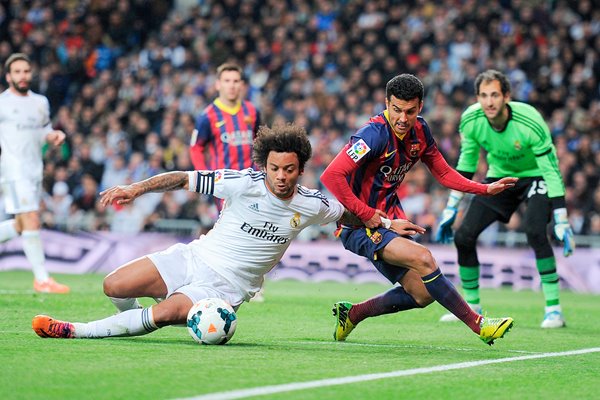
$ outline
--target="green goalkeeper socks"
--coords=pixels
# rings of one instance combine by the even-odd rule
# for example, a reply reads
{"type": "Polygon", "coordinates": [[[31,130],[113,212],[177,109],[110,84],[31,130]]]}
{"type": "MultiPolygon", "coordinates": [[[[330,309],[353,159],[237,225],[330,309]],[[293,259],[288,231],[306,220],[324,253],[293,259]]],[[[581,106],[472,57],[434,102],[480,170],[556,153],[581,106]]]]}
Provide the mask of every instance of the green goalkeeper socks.
{"type": "Polygon", "coordinates": [[[480,265],[474,266],[459,266],[459,271],[464,297],[467,302],[466,303],[480,305],[479,283],[480,265]]]}
{"type": "MultiPolygon", "coordinates": [[[[552,306],[560,304],[559,299],[559,278],[556,269],[556,261],[554,257],[550,257],[536,260],[536,265],[539,272],[542,284],[542,289],[546,302],[546,306],[552,306]]],[[[480,304],[479,283],[480,265],[474,266],[459,266],[459,270],[464,297],[469,304],[480,304]]]]}
{"type": "Polygon", "coordinates": [[[559,304],[559,278],[556,269],[556,262],[555,257],[548,257],[550,258],[536,259],[536,265],[541,279],[542,289],[546,302],[546,306],[553,306],[559,304]]]}

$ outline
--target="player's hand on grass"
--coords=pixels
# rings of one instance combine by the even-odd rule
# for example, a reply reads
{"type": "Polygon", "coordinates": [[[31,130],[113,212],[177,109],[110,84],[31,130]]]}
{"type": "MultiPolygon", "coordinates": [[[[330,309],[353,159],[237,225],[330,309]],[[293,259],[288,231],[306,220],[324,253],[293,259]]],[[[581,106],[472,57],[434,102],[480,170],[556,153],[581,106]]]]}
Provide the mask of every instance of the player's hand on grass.
{"type": "Polygon", "coordinates": [[[443,210],[435,238],[435,242],[447,244],[452,242],[453,236],[453,231],[452,226],[456,218],[458,210],[456,207],[448,207],[443,210]]]}
{"type": "Polygon", "coordinates": [[[574,234],[568,220],[566,208],[559,208],[554,210],[554,219],[555,223],[554,228],[554,233],[557,239],[563,242],[563,253],[565,257],[570,256],[573,252],[575,248],[574,234]]]}
{"type": "Polygon", "coordinates": [[[506,177],[487,185],[487,194],[491,195],[495,195],[509,188],[514,187],[519,178],[512,177],[506,177]]]}

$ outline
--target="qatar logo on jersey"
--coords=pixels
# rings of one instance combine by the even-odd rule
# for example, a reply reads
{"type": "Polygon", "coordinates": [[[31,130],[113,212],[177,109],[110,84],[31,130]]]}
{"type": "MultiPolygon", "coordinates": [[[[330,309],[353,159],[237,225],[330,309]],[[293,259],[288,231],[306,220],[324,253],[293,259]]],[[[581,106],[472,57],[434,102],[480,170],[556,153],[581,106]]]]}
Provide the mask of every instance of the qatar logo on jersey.
{"type": "Polygon", "coordinates": [[[406,173],[409,171],[413,164],[412,161],[395,168],[386,165],[382,165],[379,170],[384,176],[384,180],[389,181],[387,182],[393,183],[402,182],[404,178],[406,173]]]}
{"type": "Polygon", "coordinates": [[[239,131],[241,130],[237,130],[232,132],[223,132],[220,137],[222,142],[233,146],[248,145],[253,143],[253,131],[251,130],[239,131]]]}
{"type": "Polygon", "coordinates": [[[371,150],[367,144],[365,143],[363,139],[360,139],[351,146],[346,152],[355,163],[359,161],[362,158],[371,150]]]}

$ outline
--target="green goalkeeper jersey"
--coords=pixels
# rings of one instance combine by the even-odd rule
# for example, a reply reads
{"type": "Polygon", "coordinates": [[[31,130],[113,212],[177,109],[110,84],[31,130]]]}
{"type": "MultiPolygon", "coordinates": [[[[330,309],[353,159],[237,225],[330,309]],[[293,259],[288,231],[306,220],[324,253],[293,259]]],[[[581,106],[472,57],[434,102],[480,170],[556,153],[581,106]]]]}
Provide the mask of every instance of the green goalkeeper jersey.
{"type": "Polygon", "coordinates": [[[473,104],[462,113],[459,130],[461,135],[461,152],[456,170],[472,173],[476,172],[480,149],[485,149],[488,166],[487,178],[516,177],[532,177],[541,176],[545,180],[550,198],[560,197],[565,195],[565,189],[559,168],[556,152],[549,129],[540,113],[533,107],[527,104],[513,101],[508,103],[509,109],[509,120],[504,130],[500,132],[494,130],[487,119],[479,103],[473,104]]]}

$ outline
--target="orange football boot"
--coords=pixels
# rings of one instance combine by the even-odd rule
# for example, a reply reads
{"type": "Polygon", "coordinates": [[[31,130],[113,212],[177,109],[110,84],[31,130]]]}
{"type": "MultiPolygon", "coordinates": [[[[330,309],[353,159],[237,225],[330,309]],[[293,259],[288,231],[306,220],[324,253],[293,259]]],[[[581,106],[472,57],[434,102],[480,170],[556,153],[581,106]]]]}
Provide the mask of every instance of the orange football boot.
{"type": "Polygon", "coordinates": [[[65,294],[70,292],[70,288],[63,284],[58,283],[52,278],[48,278],[47,280],[43,281],[34,280],[33,286],[35,291],[41,293],[52,293],[65,294]]]}
{"type": "Polygon", "coordinates": [[[74,338],[74,333],[75,329],[72,323],[57,320],[45,315],[36,315],[32,321],[32,328],[36,333],[39,336],[43,338],[74,338]]]}

